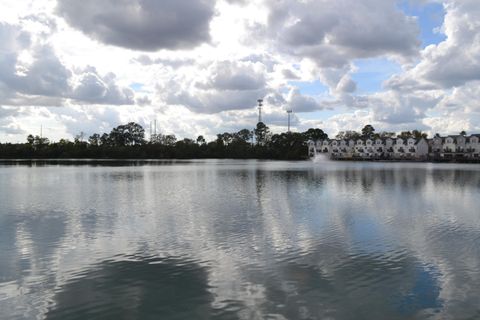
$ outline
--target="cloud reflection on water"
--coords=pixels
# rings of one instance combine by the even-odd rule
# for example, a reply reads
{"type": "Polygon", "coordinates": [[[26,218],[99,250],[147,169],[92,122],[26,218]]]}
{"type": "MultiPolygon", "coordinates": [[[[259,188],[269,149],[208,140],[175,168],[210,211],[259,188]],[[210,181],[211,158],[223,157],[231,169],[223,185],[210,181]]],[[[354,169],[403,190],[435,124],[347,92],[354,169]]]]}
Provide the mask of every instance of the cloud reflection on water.
{"type": "Polygon", "coordinates": [[[480,250],[477,245],[480,238],[480,223],[477,212],[480,189],[480,171],[473,166],[409,164],[283,163],[225,161],[163,166],[111,167],[0,167],[0,198],[0,244],[2,255],[0,262],[0,317],[18,314],[19,310],[30,318],[56,317],[73,318],[72,310],[82,312],[120,312],[125,316],[133,314],[164,313],[167,304],[171,310],[198,311],[196,317],[236,319],[270,318],[341,319],[438,319],[475,317],[480,311],[480,250]],[[178,302],[162,300],[162,294],[169,290],[178,302]],[[113,301],[103,297],[110,294],[119,298],[113,301]],[[6,308],[10,304],[18,305],[18,309],[6,308]],[[131,296],[131,303],[123,302],[131,296]]]}

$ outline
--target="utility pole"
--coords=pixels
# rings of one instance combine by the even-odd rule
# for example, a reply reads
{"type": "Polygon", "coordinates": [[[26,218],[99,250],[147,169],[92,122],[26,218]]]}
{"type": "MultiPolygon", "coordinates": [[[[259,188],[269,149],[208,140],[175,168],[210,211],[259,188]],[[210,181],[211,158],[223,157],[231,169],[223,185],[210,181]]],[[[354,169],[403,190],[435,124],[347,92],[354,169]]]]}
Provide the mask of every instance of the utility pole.
{"type": "Polygon", "coordinates": [[[293,110],[289,109],[288,111],[287,109],[288,119],[288,131],[286,132],[290,133],[291,132],[290,128],[291,122],[291,115],[293,112],[293,110]]]}

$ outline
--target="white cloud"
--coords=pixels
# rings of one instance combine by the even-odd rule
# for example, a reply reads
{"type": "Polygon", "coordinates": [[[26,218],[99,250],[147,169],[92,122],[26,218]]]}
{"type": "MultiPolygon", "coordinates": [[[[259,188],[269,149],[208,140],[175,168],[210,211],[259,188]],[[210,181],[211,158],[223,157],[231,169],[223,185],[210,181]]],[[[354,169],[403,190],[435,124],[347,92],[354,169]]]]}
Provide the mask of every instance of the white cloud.
{"type": "Polygon", "coordinates": [[[268,0],[270,11],[268,23],[260,35],[270,40],[275,47],[295,56],[312,58],[320,67],[329,67],[340,68],[348,64],[353,59],[389,55],[409,58],[416,55],[419,44],[418,37],[419,29],[414,18],[406,16],[396,5],[396,1],[390,0],[379,0],[353,1],[347,0],[329,1],[268,0]]]}
{"type": "Polygon", "coordinates": [[[110,0],[78,2],[69,0],[24,2],[3,0],[5,10],[0,11],[0,108],[0,131],[13,140],[23,140],[21,131],[31,132],[40,121],[56,130],[55,136],[72,136],[83,127],[85,132],[105,130],[124,121],[138,120],[145,125],[156,118],[166,132],[190,137],[199,133],[213,137],[216,131],[230,131],[254,126],[257,118],[256,99],[265,98],[265,120],[276,131],[286,130],[286,109],[295,109],[295,128],[301,130],[318,124],[333,135],[337,130],[358,129],[366,121],[386,130],[400,130],[406,128],[423,128],[430,131],[455,130],[461,127],[475,131],[479,126],[478,84],[480,71],[479,4],[473,0],[444,0],[445,20],[440,30],[446,34],[445,41],[420,49],[420,17],[408,17],[396,0],[336,1],[260,0],[174,1],[160,2],[151,0],[119,1],[110,0]],[[366,94],[362,89],[364,79],[356,77],[358,60],[383,57],[397,63],[401,71],[384,83],[385,88],[366,94]],[[11,114],[12,107],[24,111],[11,114]],[[311,88],[319,83],[327,88],[311,88]]]}
{"type": "Polygon", "coordinates": [[[250,62],[232,61],[218,61],[212,63],[198,78],[191,81],[183,79],[175,79],[179,82],[184,82],[179,84],[170,83],[165,87],[160,89],[161,92],[165,91],[165,99],[167,103],[175,105],[182,105],[195,112],[202,113],[215,113],[228,110],[238,110],[251,108],[259,98],[265,97],[269,91],[265,76],[265,66],[258,62],[254,63],[250,62]]]}
{"type": "Polygon", "coordinates": [[[431,45],[425,48],[421,53],[421,61],[402,74],[392,77],[387,84],[390,87],[402,90],[431,89],[446,89],[461,86],[471,81],[480,80],[480,4],[475,0],[456,1],[458,0],[449,0],[444,3],[446,12],[444,24],[442,29],[446,36],[446,40],[436,45],[431,45]]]}

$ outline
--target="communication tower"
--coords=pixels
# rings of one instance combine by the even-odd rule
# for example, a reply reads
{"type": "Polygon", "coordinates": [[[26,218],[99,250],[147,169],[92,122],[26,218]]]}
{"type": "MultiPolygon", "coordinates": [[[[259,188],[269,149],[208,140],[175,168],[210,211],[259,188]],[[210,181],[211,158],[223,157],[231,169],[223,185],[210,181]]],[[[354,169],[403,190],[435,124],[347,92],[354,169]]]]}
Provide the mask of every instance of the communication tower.
{"type": "Polygon", "coordinates": [[[263,99],[259,99],[258,102],[258,107],[259,113],[258,118],[258,122],[262,122],[262,113],[263,103],[263,99]]]}

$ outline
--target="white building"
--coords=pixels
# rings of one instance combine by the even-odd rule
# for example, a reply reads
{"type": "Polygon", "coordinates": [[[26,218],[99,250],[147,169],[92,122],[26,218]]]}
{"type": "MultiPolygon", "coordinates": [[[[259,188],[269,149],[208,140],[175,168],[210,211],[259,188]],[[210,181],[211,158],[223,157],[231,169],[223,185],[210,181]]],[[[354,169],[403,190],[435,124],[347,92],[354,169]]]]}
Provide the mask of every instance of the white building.
{"type": "Polygon", "coordinates": [[[461,135],[452,135],[444,137],[436,136],[430,141],[430,157],[434,159],[449,159],[453,160],[455,159],[459,160],[464,159],[480,159],[480,134],[475,134],[468,137],[461,135]]]}
{"type": "MultiPolygon", "coordinates": [[[[404,140],[399,138],[395,139],[389,138],[384,139],[378,138],[377,139],[333,140],[328,139],[315,141],[309,141],[309,155],[312,157],[318,154],[323,154],[328,156],[333,159],[358,159],[367,160],[371,159],[382,160],[382,159],[389,160],[424,160],[428,158],[429,152],[429,144],[427,140],[423,138],[419,139],[412,138],[404,140]]],[[[480,149],[479,141],[480,135],[476,141],[476,146],[480,149]]]]}

